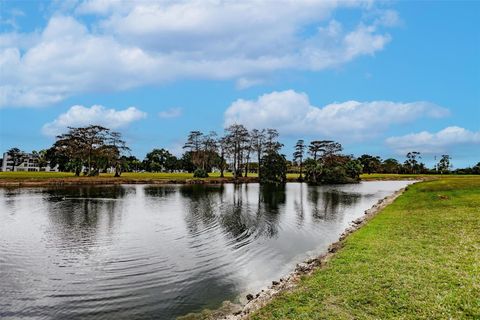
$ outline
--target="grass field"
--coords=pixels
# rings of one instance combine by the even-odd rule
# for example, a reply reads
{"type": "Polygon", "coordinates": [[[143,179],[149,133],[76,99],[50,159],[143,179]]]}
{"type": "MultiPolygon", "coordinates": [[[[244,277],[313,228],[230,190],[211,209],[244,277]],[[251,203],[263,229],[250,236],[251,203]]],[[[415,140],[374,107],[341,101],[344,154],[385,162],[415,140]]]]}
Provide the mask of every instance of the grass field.
{"type": "Polygon", "coordinates": [[[297,289],[281,295],[250,318],[255,320],[268,319],[480,319],[480,176],[460,177],[445,176],[440,179],[414,184],[405,193],[362,228],[347,238],[342,249],[321,269],[302,280],[297,289]]]}

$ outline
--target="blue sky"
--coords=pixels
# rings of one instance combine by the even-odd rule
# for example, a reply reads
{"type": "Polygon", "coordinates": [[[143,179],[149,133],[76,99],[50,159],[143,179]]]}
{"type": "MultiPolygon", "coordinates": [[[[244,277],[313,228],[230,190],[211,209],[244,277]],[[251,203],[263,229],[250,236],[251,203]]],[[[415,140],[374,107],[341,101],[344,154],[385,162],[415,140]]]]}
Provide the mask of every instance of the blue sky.
{"type": "Polygon", "coordinates": [[[137,158],[141,158],[154,147],[165,147],[178,154],[189,130],[222,131],[226,124],[240,122],[251,128],[274,127],[279,129],[288,156],[296,139],[333,139],[343,143],[346,153],[358,155],[368,153],[403,160],[406,152],[413,150],[422,152],[424,161],[431,166],[435,157],[447,153],[452,155],[454,167],[472,166],[480,160],[480,1],[400,1],[396,2],[350,1],[339,2],[291,1],[206,2],[202,1],[150,1],[73,0],[69,1],[0,1],[0,151],[15,146],[27,151],[50,147],[56,135],[67,128],[96,122],[122,131],[137,158]]]}

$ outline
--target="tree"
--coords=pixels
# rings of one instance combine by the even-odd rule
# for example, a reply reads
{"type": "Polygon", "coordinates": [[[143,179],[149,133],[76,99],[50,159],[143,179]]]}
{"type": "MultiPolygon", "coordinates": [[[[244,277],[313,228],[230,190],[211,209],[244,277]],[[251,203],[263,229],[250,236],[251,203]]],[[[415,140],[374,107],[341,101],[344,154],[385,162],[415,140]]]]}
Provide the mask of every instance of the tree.
{"type": "Polygon", "coordinates": [[[261,184],[278,185],[285,185],[286,181],[287,163],[284,155],[282,155],[275,151],[271,151],[266,154],[261,160],[260,165],[262,174],[259,180],[261,184]]]}
{"type": "Polygon", "coordinates": [[[277,130],[270,128],[266,130],[265,139],[265,151],[266,153],[279,152],[280,150],[283,146],[284,145],[277,141],[279,134],[277,130]]]}
{"type": "Polygon", "coordinates": [[[351,156],[342,155],[339,152],[343,149],[340,143],[328,140],[317,141],[312,141],[309,148],[314,158],[305,160],[305,178],[308,183],[316,185],[321,184],[346,183],[359,182],[362,170],[362,165],[360,161],[355,159],[351,156]]]}
{"type": "Polygon", "coordinates": [[[340,152],[343,150],[341,144],[334,141],[328,140],[315,140],[310,143],[309,147],[309,151],[313,158],[313,160],[317,160],[320,156],[320,158],[328,159],[330,156],[340,152]]]}
{"type": "Polygon", "coordinates": [[[218,147],[220,152],[219,163],[218,163],[220,171],[220,177],[223,178],[224,176],[224,172],[226,164],[226,158],[228,150],[228,142],[227,137],[223,137],[218,140],[218,147]]]}
{"type": "Polygon", "coordinates": [[[66,166],[74,170],[78,177],[83,166],[87,165],[87,175],[97,175],[102,164],[106,166],[111,165],[115,166],[116,170],[116,176],[121,175],[121,167],[119,164],[119,160],[122,153],[129,150],[125,143],[122,139],[120,133],[110,131],[110,129],[96,125],[92,125],[85,127],[77,127],[79,128],[70,127],[68,132],[57,136],[57,139],[53,146],[53,154],[48,155],[52,158],[65,158],[69,160],[66,166]]]}
{"type": "Polygon", "coordinates": [[[251,143],[252,149],[255,153],[257,156],[257,161],[258,169],[257,173],[260,178],[260,171],[261,167],[260,166],[261,158],[264,152],[265,144],[265,130],[263,130],[253,129],[250,134],[251,143]]]}
{"type": "Polygon", "coordinates": [[[196,168],[195,164],[192,161],[192,156],[191,151],[188,151],[183,154],[181,159],[179,161],[180,163],[180,167],[184,170],[190,173],[194,172],[194,171],[196,168]]]}
{"type": "Polygon", "coordinates": [[[437,169],[441,174],[449,172],[452,166],[450,160],[451,162],[451,157],[448,155],[442,155],[437,165],[437,169]]]}
{"type": "Polygon", "coordinates": [[[203,133],[199,131],[191,131],[187,137],[187,141],[183,147],[183,148],[188,150],[190,153],[192,159],[192,163],[197,167],[203,166],[202,165],[202,161],[201,152],[203,141],[203,133]]]}
{"type": "Polygon", "coordinates": [[[421,155],[420,152],[414,151],[407,153],[406,158],[407,158],[404,163],[405,168],[408,172],[409,173],[414,173],[412,174],[418,173],[423,166],[424,165],[419,163],[419,159],[421,159],[421,155]]]}
{"type": "Polygon", "coordinates": [[[218,147],[217,142],[217,134],[215,131],[211,131],[203,137],[202,144],[201,156],[202,160],[202,169],[208,172],[210,172],[212,168],[213,162],[217,155],[217,151],[218,147]]]}
{"type": "Polygon", "coordinates": [[[298,140],[295,146],[295,151],[293,155],[293,158],[295,162],[298,162],[300,169],[299,180],[303,180],[303,175],[302,177],[303,171],[303,158],[305,153],[306,147],[304,140],[298,140]]]}
{"type": "Polygon", "coordinates": [[[153,149],[151,152],[147,153],[144,162],[147,171],[162,171],[166,169],[169,158],[172,158],[173,156],[168,150],[161,148],[163,149],[153,149]]]}
{"type": "Polygon", "coordinates": [[[244,154],[248,145],[248,141],[249,133],[247,129],[242,125],[237,124],[233,124],[226,128],[226,138],[228,142],[228,146],[229,152],[233,159],[233,169],[234,177],[237,178],[242,175],[242,171],[244,158],[244,154]]]}
{"type": "Polygon", "coordinates": [[[322,142],[318,140],[313,140],[315,141],[311,141],[309,147],[309,152],[313,158],[314,162],[315,161],[317,160],[317,156],[321,149],[321,146],[322,142]]]}
{"type": "Polygon", "coordinates": [[[479,162],[473,167],[472,168],[472,174],[480,174],[480,162],[479,162]]]}
{"type": "Polygon", "coordinates": [[[41,169],[46,167],[48,163],[47,154],[47,150],[43,149],[44,150],[40,150],[37,154],[38,154],[37,162],[38,161],[39,170],[41,171],[43,170],[41,169]]]}
{"type": "Polygon", "coordinates": [[[369,174],[376,172],[378,172],[381,167],[382,162],[380,157],[378,156],[373,156],[366,154],[364,154],[358,158],[363,167],[363,172],[369,174]]]}
{"type": "Polygon", "coordinates": [[[385,160],[384,160],[381,165],[381,169],[382,173],[399,173],[401,170],[401,165],[396,159],[390,158],[385,160]]]}
{"type": "Polygon", "coordinates": [[[8,150],[7,153],[8,157],[11,159],[12,163],[12,171],[15,171],[15,167],[19,165],[23,162],[25,155],[25,153],[18,148],[15,147],[8,150]]]}
{"type": "Polygon", "coordinates": [[[122,160],[121,155],[125,152],[130,152],[130,148],[126,147],[126,142],[122,138],[119,132],[112,131],[108,131],[106,137],[106,141],[108,144],[106,148],[108,152],[108,159],[110,163],[114,165],[115,169],[115,173],[114,177],[120,177],[124,166],[122,160]]]}

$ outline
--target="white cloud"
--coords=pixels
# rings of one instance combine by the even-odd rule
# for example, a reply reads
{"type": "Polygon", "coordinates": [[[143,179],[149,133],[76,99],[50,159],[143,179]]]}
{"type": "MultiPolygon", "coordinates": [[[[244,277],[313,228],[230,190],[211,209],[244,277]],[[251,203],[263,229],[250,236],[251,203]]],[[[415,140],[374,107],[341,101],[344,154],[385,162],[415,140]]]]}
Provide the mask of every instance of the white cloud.
{"type": "Polygon", "coordinates": [[[170,109],[159,112],[158,115],[160,118],[165,119],[176,118],[181,116],[183,111],[182,108],[174,107],[176,108],[170,108],[170,109]]]}
{"type": "Polygon", "coordinates": [[[446,109],[428,102],[418,102],[404,103],[385,101],[378,101],[364,102],[350,101],[329,104],[323,107],[316,107],[311,104],[307,95],[291,90],[279,92],[274,92],[262,95],[257,100],[244,100],[240,99],[232,103],[225,112],[225,126],[235,123],[241,123],[250,128],[277,128],[282,134],[293,135],[299,135],[304,134],[308,135],[317,134],[325,137],[342,138],[352,140],[360,140],[375,136],[383,132],[393,125],[411,122],[422,117],[429,117],[436,118],[445,116],[450,112],[446,109]]]}
{"type": "Polygon", "coordinates": [[[76,127],[90,125],[101,125],[113,129],[124,128],[132,122],[142,119],[146,117],[146,113],[141,111],[134,107],[130,107],[126,109],[122,110],[108,109],[100,105],[94,105],[89,108],[81,105],[74,105],[65,113],[61,114],[53,121],[44,125],[42,129],[43,134],[50,136],[54,136],[66,131],[67,127],[76,127]]]}
{"type": "MultiPolygon", "coordinates": [[[[347,28],[337,21],[331,19],[332,12],[342,7],[365,11],[371,7],[370,1],[263,1],[236,2],[232,1],[127,1],[92,0],[83,2],[74,9],[77,14],[96,14],[96,20],[88,26],[71,16],[57,14],[51,17],[45,29],[29,34],[4,33],[0,35],[0,106],[40,106],[53,104],[80,93],[102,91],[116,91],[146,85],[154,85],[176,80],[190,78],[202,79],[237,80],[237,87],[244,88],[256,84],[269,73],[281,70],[312,70],[316,71],[341,65],[363,55],[372,55],[384,48],[391,38],[384,30],[384,26],[372,17],[373,21],[359,20],[355,26],[347,28]]],[[[375,16],[392,15],[390,11],[378,14],[376,9],[375,16]]]]}
{"type": "Polygon", "coordinates": [[[408,152],[413,150],[428,154],[447,152],[452,149],[464,145],[480,145],[480,131],[474,132],[458,126],[451,126],[432,134],[426,130],[418,133],[413,133],[402,136],[395,137],[391,137],[386,140],[387,145],[400,154],[405,154],[408,152]]]}

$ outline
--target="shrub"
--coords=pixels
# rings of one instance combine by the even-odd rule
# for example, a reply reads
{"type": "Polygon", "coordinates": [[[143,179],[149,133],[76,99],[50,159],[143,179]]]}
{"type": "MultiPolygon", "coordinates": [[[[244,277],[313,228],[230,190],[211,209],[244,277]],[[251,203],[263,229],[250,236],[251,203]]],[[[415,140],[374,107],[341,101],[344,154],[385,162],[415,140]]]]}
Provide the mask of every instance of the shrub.
{"type": "Polygon", "coordinates": [[[208,173],[204,170],[200,168],[198,168],[194,171],[193,176],[195,178],[206,178],[208,177],[208,173]]]}
{"type": "Polygon", "coordinates": [[[270,152],[261,159],[260,168],[261,173],[260,180],[260,184],[281,185],[286,183],[287,163],[284,155],[281,155],[277,152],[270,152]]]}
{"type": "Polygon", "coordinates": [[[317,185],[322,184],[329,184],[352,183],[360,181],[360,175],[362,171],[362,166],[360,162],[349,157],[336,155],[335,158],[329,159],[326,161],[315,161],[310,159],[305,162],[305,181],[311,184],[317,185]]]}

